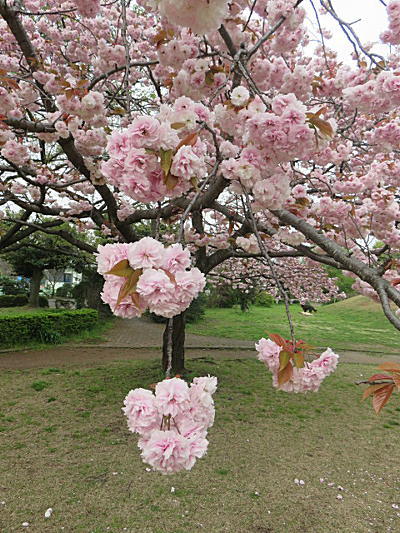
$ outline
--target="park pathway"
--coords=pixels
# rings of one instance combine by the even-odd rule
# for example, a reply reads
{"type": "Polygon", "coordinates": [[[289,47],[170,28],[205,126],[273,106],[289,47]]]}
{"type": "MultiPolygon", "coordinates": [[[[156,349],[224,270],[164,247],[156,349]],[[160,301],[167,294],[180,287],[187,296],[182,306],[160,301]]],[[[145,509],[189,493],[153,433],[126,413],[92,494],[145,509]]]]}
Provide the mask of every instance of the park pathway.
{"type": "MultiPolygon", "coordinates": [[[[105,347],[132,348],[147,348],[151,347],[158,348],[162,348],[162,336],[166,325],[154,323],[151,319],[145,317],[134,319],[118,319],[113,328],[108,334],[107,341],[101,345],[105,347]]],[[[203,336],[186,333],[186,340],[185,345],[187,349],[203,349],[207,348],[214,349],[247,349],[254,350],[254,342],[208,336],[203,336]]]]}
{"type": "MultiPolygon", "coordinates": [[[[112,329],[107,332],[104,342],[97,344],[90,344],[62,345],[43,350],[8,350],[0,351],[0,369],[20,370],[34,368],[69,366],[94,366],[116,361],[138,359],[155,359],[160,358],[164,325],[155,323],[146,317],[138,319],[117,319],[112,329]]],[[[201,358],[233,359],[244,358],[254,358],[256,354],[254,347],[254,342],[233,339],[186,334],[186,359],[201,358]]],[[[384,361],[391,361],[400,363],[400,355],[390,353],[341,350],[337,349],[342,362],[372,364],[376,365],[384,361]]]]}

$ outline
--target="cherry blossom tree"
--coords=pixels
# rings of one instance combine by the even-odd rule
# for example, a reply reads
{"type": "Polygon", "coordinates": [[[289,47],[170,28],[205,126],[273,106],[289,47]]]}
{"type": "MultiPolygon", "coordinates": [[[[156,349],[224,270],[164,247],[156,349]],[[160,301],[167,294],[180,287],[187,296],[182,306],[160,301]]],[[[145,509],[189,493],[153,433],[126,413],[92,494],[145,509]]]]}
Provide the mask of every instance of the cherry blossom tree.
{"type": "MultiPolygon", "coordinates": [[[[345,294],[340,293],[334,279],[329,277],[327,273],[321,265],[310,260],[309,259],[289,258],[274,260],[274,272],[291,298],[297,300],[302,304],[311,301],[319,303],[328,303],[335,299],[345,298],[345,294]]],[[[227,285],[234,289],[250,292],[268,292],[278,301],[282,299],[273,274],[270,269],[261,258],[236,259],[230,258],[222,263],[209,274],[210,280],[217,288],[222,285],[227,285]]]]}
{"type": "MultiPolygon", "coordinates": [[[[227,259],[260,257],[273,272],[275,259],[298,258],[339,268],[354,277],[357,291],[379,299],[389,321],[400,330],[400,321],[389,302],[400,306],[397,257],[400,244],[398,195],[400,78],[397,74],[400,36],[400,1],[375,2],[382,9],[387,9],[388,28],[380,38],[388,47],[384,58],[358,38],[354,25],[338,16],[334,0],[74,0],[50,2],[43,0],[0,0],[0,204],[10,229],[0,237],[0,251],[37,231],[57,235],[92,254],[96,249],[61,227],[67,220],[83,233],[98,228],[109,240],[110,246],[133,245],[141,241],[135,225],[151,221],[153,242],[144,255],[154,251],[179,263],[178,256],[186,257],[180,275],[191,272],[201,287],[199,272],[206,275],[227,259]],[[355,50],[347,62],[340,61],[323,21],[329,16],[355,50]],[[318,41],[311,40],[306,8],[314,18],[312,33],[319,32],[318,41]],[[163,223],[177,229],[173,234],[159,231],[163,223]],[[185,250],[191,251],[190,265],[185,250]]],[[[104,294],[120,317],[138,315],[145,292],[170,295],[178,276],[162,263],[132,265],[128,257],[116,254],[118,261],[103,273],[108,277],[104,294]]],[[[175,373],[183,370],[184,314],[169,310],[164,346],[164,367],[175,373]]],[[[288,306],[285,288],[274,273],[276,286],[288,306]]],[[[173,310],[179,312],[186,307],[181,301],[173,310]]],[[[292,349],[297,345],[292,331],[292,349]]]]}

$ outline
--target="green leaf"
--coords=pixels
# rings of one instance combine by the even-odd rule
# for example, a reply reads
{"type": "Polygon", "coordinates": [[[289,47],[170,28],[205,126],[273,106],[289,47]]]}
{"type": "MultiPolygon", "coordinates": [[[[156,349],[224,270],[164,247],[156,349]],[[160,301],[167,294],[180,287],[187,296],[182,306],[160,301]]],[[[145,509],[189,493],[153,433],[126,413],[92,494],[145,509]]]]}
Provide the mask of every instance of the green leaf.
{"type": "Polygon", "coordinates": [[[303,368],[304,366],[304,358],[303,354],[299,353],[294,353],[293,356],[294,361],[296,368],[303,368]]]}
{"type": "Polygon", "coordinates": [[[280,369],[280,371],[286,368],[291,358],[292,354],[289,352],[285,350],[282,350],[279,355],[280,363],[279,371],[280,369]]]}
{"type": "Polygon", "coordinates": [[[169,173],[172,163],[173,153],[173,149],[167,150],[160,149],[161,168],[164,172],[164,173],[166,177],[169,173]]]}
{"type": "Polygon", "coordinates": [[[176,130],[180,129],[184,127],[185,127],[186,124],[183,122],[176,122],[171,124],[171,128],[172,128],[176,130]]]}

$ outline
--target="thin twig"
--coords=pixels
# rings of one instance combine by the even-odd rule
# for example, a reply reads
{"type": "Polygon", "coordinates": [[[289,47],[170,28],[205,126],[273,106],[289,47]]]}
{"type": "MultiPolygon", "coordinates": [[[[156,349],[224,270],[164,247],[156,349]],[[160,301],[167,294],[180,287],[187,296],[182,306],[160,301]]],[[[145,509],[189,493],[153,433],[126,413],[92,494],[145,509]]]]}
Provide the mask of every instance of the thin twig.
{"type": "Polygon", "coordinates": [[[294,328],[289,306],[289,301],[288,296],[277,274],[273,263],[267,251],[258,229],[256,221],[253,213],[249,195],[245,187],[243,187],[244,194],[246,199],[246,203],[247,209],[250,219],[252,223],[254,233],[256,237],[260,251],[266,260],[277,287],[283,299],[285,304],[285,308],[290,330],[291,339],[294,351],[296,345],[294,328]]]}
{"type": "Polygon", "coordinates": [[[129,65],[130,59],[130,52],[129,45],[127,37],[127,27],[126,4],[126,0],[121,0],[121,9],[122,19],[121,34],[125,51],[125,71],[123,81],[125,91],[125,95],[126,107],[128,117],[130,117],[131,112],[130,109],[130,94],[129,81],[130,69],[129,65]]]}
{"type": "Polygon", "coordinates": [[[314,4],[313,0],[310,0],[310,2],[315,14],[321,37],[322,44],[324,57],[327,70],[330,71],[330,69],[328,61],[326,52],[325,41],[322,28],[320,22],[319,16],[314,4]]]}
{"type": "Polygon", "coordinates": [[[250,20],[252,16],[255,6],[257,2],[257,0],[254,0],[250,10],[249,16],[244,27],[242,31],[244,32],[247,28],[250,22],[250,20]]]}
{"type": "MultiPolygon", "coordinates": [[[[268,40],[285,21],[288,17],[282,16],[268,32],[262,36],[254,46],[247,53],[247,55],[248,59],[255,54],[260,47],[268,40]]],[[[298,0],[294,6],[293,9],[297,7],[301,4],[303,0],[298,0]]]]}
{"type": "Polygon", "coordinates": [[[375,385],[393,384],[394,382],[394,380],[393,379],[389,379],[385,380],[386,379],[382,379],[380,380],[372,380],[374,381],[366,380],[362,380],[354,382],[354,383],[358,385],[362,384],[375,385]]]}

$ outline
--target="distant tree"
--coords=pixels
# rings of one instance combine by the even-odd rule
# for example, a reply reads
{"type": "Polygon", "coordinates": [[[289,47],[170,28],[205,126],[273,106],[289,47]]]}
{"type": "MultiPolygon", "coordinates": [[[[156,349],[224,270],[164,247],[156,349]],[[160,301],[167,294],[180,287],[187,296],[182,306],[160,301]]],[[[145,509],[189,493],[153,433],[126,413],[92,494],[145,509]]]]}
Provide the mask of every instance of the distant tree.
{"type": "Polygon", "coordinates": [[[334,267],[327,265],[324,267],[327,273],[330,278],[335,278],[335,282],[338,288],[339,292],[345,293],[347,297],[353,296],[359,294],[351,287],[354,283],[354,279],[350,277],[345,275],[342,271],[334,267]]]}
{"type": "Polygon", "coordinates": [[[8,276],[0,275],[0,292],[5,295],[14,295],[23,294],[27,292],[29,288],[29,283],[24,279],[16,279],[8,276]]]}
{"type": "Polygon", "coordinates": [[[15,246],[9,249],[3,256],[6,261],[11,264],[16,274],[30,279],[29,296],[29,305],[33,307],[39,307],[39,294],[41,281],[45,270],[60,270],[70,267],[78,271],[83,269],[88,262],[92,261],[92,257],[66,242],[58,236],[49,235],[38,232],[28,237],[20,242],[15,246]]]}

